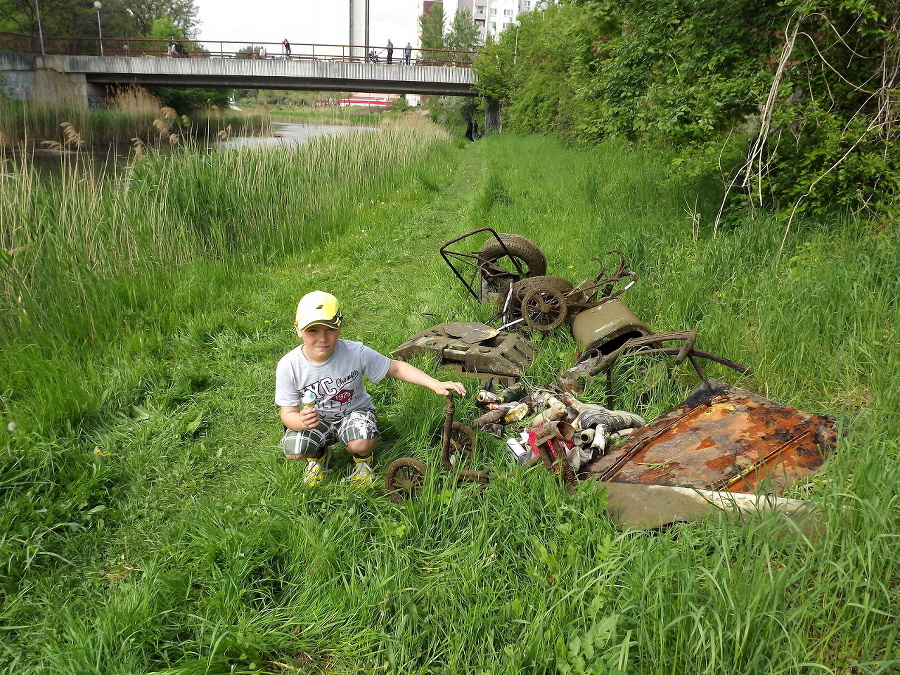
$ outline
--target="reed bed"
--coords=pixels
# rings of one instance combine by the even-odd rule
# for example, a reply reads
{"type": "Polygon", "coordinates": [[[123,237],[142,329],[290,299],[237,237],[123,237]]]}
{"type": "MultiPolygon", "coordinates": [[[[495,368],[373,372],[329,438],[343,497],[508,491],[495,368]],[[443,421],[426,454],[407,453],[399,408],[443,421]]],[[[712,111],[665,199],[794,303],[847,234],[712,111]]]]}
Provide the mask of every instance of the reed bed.
{"type": "Polygon", "coordinates": [[[2,288],[4,327],[9,330],[25,326],[23,316],[38,329],[55,324],[73,303],[70,293],[124,273],[137,275],[166,266],[210,259],[224,259],[239,253],[253,260],[266,260],[281,251],[304,249],[338,234],[327,227],[305,227],[306,222],[345,222],[366,195],[398,180],[422,152],[422,136],[388,132],[379,134],[357,134],[347,138],[324,138],[309,144],[276,151],[233,151],[212,155],[191,150],[147,156],[110,181],[95,180],[81,171],[77,156],[65,168],[63,179],[57,183],[40,183],[26,165],[17,179],[0,182],[0,198],[5,204],[0,243],[7,253],[2,288]]]}
{"type": "MultiPolygon", "coordinates": [[[[0,663],[8,672],[326,673],[893,673],[900,667],[898,640],[898,393],[897,229],[846,219],[793,227],[783,251],[781,223],[764,217],[735,220],[712,237],[715,193],[665,180],[662,161],[610,144],[588,151],[570,151],[545,138],[502,136],[463,146],[426,132],[390,132],[329,140],[286,154],[248,152],[150,157],[113,185],[72,180],[59,189],[23,179],[2,184],[2,198],[16,204],[16,252],[2,242],[17,285],[5,287],[2,412],[6,462],[0,471],[2,553],[0,663]],[[302,466],[278,457],[279,427],[272,400],[274,362],[297,342],[290,329],[297,297],[317,287],[334,291],[346,306],[345,336],[388,352],[412,333],[442,321],[487,319],[492,309],[475,305],[436,254],[440,243],[485,224],[534,239],[547,254],[550,272],[577,281],[597,273],[595,257],[621,249],[641,278],[626,300],[657,331],[699,327],[699,346],[751,365],[757,373],[747,380],[711,366],[710,373],[797,407],[838,417],[845,435],[823,471],[790,493],[820,505],[827,531],[812,541],[775,515],[742,526],[712,519],[656,532],[618,531],[606,515],[604,493],[588,482],[569,496],[543,467],[515,472],[502,443],[482,437],[475,460],[495,476],[486,490],[454,485],[440,470],[431,472],[421,500],[396,507],[378,490],[354,492],[333,478],[318,490],[301,487],[302,466]]],[[[442,416],[442,400],[420,388],[388,380],[371,387],[384,433],[375,469],[402,455],[437,464],[432,434],[442,416]]],[[[697,379],[682,370],[666,387],[616,380],[616,402],[650,418],[678,403],[697,379]]],[[[576,346],[561,331],[539,342],[541,354],[525,379],[539,385],[571,363],[576,346]]],[[[471,397],[459,402],[459,419],[475,412],[471,397]]],[[[347,457],[336,454],[337,471],[346,470],[347,457]]],[[[438,375],[433,360],[416,363],[438,375]]]]}
{"type": "Polygon", "coordinates": [[[27,152],[36,147],[47,147],[59,151],[75,151],[66,130],[70,128],[76,130],[85,148],[104,148],[116,144],[130,145],[136,137],[145,145],[168,147],[170,137],[173,133],[182,138],[213,139],[222,134],[235,135],[268,134],[272,128],[266,108],[257,107],[244,111],[222,110],[215,106],[186,115],[161,106],[158,100],[142,90],[122,90],[111,97],[107,107],[89,110],[85,106],[74,103],[21,102],[0,98],[0,146],[8,152],[27,152]],[[167,133],[162,133],[160,125],[166,126],[167,133]]]}

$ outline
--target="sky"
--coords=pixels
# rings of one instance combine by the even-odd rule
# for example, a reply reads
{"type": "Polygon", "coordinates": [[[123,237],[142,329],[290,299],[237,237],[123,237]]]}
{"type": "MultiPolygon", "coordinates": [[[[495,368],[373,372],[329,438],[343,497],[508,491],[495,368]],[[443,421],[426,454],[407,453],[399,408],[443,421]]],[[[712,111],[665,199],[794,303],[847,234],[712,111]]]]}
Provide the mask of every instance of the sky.
{"type": "MultiPolygon", "coordinates": [[[[345,45],[349,43],[349,0],[233,0],[195,0],[200,22],[198,38],[200,42],[217,40],[243,42],[248,44],[256,42],[281,43],[286,37],[291,43],[328,44],[345,45]]],[[[384,46],[389,38],[397,48],[402,47],[408,41],[415,47],[418,43],[417,0],[370,0],[370,44],[384,46]]],[[[444,2],[445,14],[452,17],[456,7],[456,0],[444,2]]]]}

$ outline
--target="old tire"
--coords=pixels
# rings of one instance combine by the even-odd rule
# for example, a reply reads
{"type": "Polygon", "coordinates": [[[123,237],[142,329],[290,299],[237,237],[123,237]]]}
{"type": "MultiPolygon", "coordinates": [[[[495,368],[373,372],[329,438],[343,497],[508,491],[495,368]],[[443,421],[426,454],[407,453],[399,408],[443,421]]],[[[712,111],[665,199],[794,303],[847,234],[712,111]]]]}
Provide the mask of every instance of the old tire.
{"type": "Polygon", "coordinates": [[[478,255],[480,261],[479,268],[482,278],[489,283],[498,283],[498,273],[489,271],[490,264],[498,265],[504,269],[513,280],[529,277],[545,275],[546,271],[546,259],[539,247],[526,238],[519,235],[498,233],[499,238],[491,236],[483,246],[478,255]],[[524,274],[520,274],[513,261],[508,258],[514,258],[523,269],[524,274]]]}
{"type": "Polygon", "coordinates": [[[426,464],[412,458],[405,457],[396,460],[389,465],[385,473],[385,488],[390,499],[397,504],[402,504],[406,501],[416,499],[421,493],[427,472],[426,464]]]}

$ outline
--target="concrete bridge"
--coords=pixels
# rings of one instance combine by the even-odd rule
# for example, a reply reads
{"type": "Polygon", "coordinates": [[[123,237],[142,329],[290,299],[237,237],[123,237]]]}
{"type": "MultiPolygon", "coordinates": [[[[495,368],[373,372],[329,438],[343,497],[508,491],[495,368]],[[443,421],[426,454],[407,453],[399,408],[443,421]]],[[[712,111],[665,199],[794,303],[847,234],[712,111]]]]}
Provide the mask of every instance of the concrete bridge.
{"type": "Polygon", "coordinates": [[[50,101],[73,99],[91,102],[104,96],[106,86],[150,85],[156,86],[225,88],[257,88],[279,90],[349,91],[381,93],[409,93],[464,96],[476,96],[474,72],[470,68],[446,66],[390,64],[318,59],[174,58],[114,56],[46,55],[0,51],[0,88],[13,100],[50,101]]]}

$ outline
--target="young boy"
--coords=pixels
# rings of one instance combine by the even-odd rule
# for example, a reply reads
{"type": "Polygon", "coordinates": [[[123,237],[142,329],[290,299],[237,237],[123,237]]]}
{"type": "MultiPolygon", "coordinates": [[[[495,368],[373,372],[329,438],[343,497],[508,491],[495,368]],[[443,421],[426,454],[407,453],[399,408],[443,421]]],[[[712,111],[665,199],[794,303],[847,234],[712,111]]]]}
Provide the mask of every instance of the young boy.
{"type": "Polygon", "coordinates": [[[280,418],[286,429],[281,442],[286,459],[307,459],[304,481],[307,485],[316,485],[325,478],[326,450],[339,440],[354,458],[354,469],[349,478],[355,485],[372,483],[372,457],[378,434],[373,403],[363,384],[362,376],[375,383],[387,376],[428,388],[440,395],[447,395],[452,391],[464,396],[466,391],[461,382],[441,382],[408,363],[390,359],[358,342],[340,339],[343,318],[337,298],[327,292],[315,291],[304,295],[299,302],[294,327],[303,343],[281,358],[277,366],[275,402],[280,408],[280,418]],[[304,405],[304,393],[315,395],[315,404],[304,405]]]}

